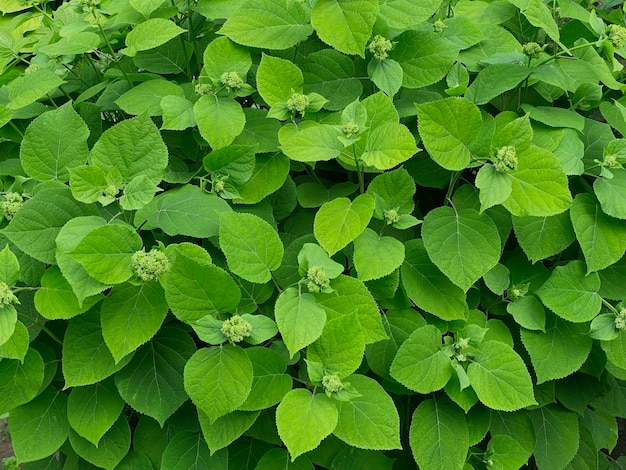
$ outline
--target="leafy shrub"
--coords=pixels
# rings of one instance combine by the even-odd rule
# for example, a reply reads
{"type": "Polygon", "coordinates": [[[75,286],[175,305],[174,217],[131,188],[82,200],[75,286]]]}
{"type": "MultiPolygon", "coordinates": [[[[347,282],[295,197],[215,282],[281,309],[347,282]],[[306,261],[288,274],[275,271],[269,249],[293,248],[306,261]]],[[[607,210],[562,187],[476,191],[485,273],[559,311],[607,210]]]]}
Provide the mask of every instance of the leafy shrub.
{"type": "Polygon", "coordinates": [[[625,417],[626,341],[626,140],[626,100],[622,98],[626,34],[620,2],[513,0],[478,1],[404,0],[89,0],[47,2],[3,0],[0,11],[0,174],[3,181],[0,280],[0,413],[10,412],[10,429],[17,458],[26,468],[187,469],[368,469],[506,469],[623,468],[607,456],[617,440],[616,417],[625,417]]]}

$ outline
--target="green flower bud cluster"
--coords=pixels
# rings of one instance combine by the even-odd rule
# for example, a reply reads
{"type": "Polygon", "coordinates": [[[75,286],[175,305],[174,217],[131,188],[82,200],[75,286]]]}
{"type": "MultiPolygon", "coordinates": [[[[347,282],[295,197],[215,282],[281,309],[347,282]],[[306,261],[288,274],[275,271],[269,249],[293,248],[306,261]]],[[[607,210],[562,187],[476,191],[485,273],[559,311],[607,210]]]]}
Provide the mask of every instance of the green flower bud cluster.
{"type": "Polygon", "coordinates": [[[14,192],[6,193],[4,201],[0,202],[0,210],[2,214],[7,220],[11,220],[16,213],[21,207],[23,203],[23,197],[18,193],[14,192]]]}
{"type": "Polygon", "coordinates": [[[437,33],[441,33],[445,28],[446,26],[444,22],[440,20],[438,20],[433,23],[433,25],[434,31],[437,33]]]}
{"type": "Polygon", "coordinates": [[[543,49],[542,48],[538,43],[534,42],[530,42],[526,43],[522,46],[523,52],[526,56],[531,58],[534,59],[538,59],[543,49]]]}
{"type": "Polygon", "coordinates": [[[503,146],[497,150],[494,163],[496,171],[501,172],[506,172],[510,169],[515,169],[517,165],[518,161],[515,148],[512,146],[503,146]]]}
{"type": "Polygon", "coordinates": [[[220,193],[224,191],[225,187],[225,183],[223,180],[219,179],[215,179],[213,183],[213,189],[216,193],[220,193]]]}
{"type": "Polygon", "coordinates": [[[337,375],[333,374],[324,375],[322,379],[322,385],[327,393],[335,393],[340,391],[344,388],[342,383],[340,379],[337,375]]]}
{"type": "Polygon", "coordinates": [[[247,321],[238,315],[233,315],[232,317],[224,322],[221,328],[221,332],[226,336],[231,343],[235,343],[240,342],[251,335],[252,329],[252,325],[247,321]]]}
{"type": "Polygon", "coordinates": [[[301,93],[293,93],[291,97],[286,101],[286,106],[289,111],[296,112],[303,114],[308,106],[309,106],[310,102],[309,98],[305,95],[301,93]]]}
{"type": "Polygon", "coordinates": [[[240,89],[244,84],[244,82],[237,72],[233,71],[223,73],[220,77],[220,82],[228,88],[231,89],[240,89]]]}
{"type": "Polygon", "coordinates": [[[626,308],[622,308],[616,317],[615,320],[615,328],[619,330],[625,330],[626,328],[626,308]]]}
{"type": "Polygon", "coordinates": [[[95,11],[99,6],[100,4],[100,0],[78,0],[78,3],[82,9],[83,13],[91,13],[95,11]]]}
{"type": "Polygon", "coordinates": [[[342,131],[345,136],[351,137],[355,135],[359,132],[359,126],[355,123],[351,121],[347,123],[343,126],[342,131]]]}
{"type": "Polygon", "coordinates": [[[307,271],[307,275],[306,279],[307,283],[307,287],[310,292],[319,292],[330,287],[330,281],[325,272],[325,268],[322,266],[312,266],[307,271]]]}
{"type": "Polygon", "coordinates": [[[372,53],[375,59],[381,61],[387,59],[389,50],[390,52],[393,47],[393,43],[389,40],[380,35],[376,35],[370,42],[368,46],[368,50],[372,53]]]}
{"type": "Polygon", "coordinates": [[[384,210],[383,212],[383,216],[385,220],[388,225],[391,225],[400,221],[400,216],[398,212],[399,208],[399,207],[388,210],[384,210]]]}
{"type": "Polygon", "coordinates": [[[6,283],[0,281],[0,306],[3,307],[15,303],[19,303],[17,298],[6,283]]]}
{"type": "Polygon", "coordinates": [[[626,43],[626,28],[622,26],[618,25],[611,25],[609,31],[608,38],[614,47],[618,49],[622,48],[626,43]]]}
{"type": "Polygon", "coordinates": [[[156,248],[147,253],[143,249],[134,253],[131,258],[131,262],[133,270],[140,279],[144,281],[151,281],[158,278],[169,270],[169,262],[165,254],[156,248]]]}
{"type": "Polygon", "coordinates": [[[603,160],[602,165],[609,168],[617,168],[621,166],[617,159],[617,156],[613,154],[609,154],[611,155],[606,155],[603,160]]]}
{"type": "Polygon", "coordinates": [[[45,67],[41,65],[31,63],[24,71],[25,74],[28,74],[36,72],[44,69],[45,67]]]}
{"type": "Polygon", "coordinates": [[[213,87],[209,84],[197,84],[194,88],[195,93],[200,96],[208,95],[209,94],[213,91],[213,87]]]}

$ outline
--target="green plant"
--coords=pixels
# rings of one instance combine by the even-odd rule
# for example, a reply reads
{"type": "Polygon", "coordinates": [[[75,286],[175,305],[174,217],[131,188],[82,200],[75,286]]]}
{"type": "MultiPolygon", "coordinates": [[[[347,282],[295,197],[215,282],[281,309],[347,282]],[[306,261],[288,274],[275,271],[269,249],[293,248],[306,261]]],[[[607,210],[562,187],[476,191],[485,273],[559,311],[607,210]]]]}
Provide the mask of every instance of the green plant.
{"type": "Polygon", "coordinates": [[[514,0],[477,1],[465,0],[75,0],[69,1],[3,0],[0,22],[0,176],[2,180],[0,281],[0,415],[8,412],[14,450],[24,468],[189,469],[361,468],[506,469],[623,468],[607,456],[617,440],[616,417],[626,417],[626,224],[626,106],[623,62],[626,57],[622,2],[514,0]]]}

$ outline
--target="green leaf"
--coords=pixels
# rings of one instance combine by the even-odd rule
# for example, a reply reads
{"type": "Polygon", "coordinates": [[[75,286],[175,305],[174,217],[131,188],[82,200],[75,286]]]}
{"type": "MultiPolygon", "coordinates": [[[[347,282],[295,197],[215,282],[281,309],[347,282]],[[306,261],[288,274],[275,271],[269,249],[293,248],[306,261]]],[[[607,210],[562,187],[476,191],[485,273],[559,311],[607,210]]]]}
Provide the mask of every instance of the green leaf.
{"type": "Polygon", "coordinates": [[[199,349],[189,360],[184,368],[184,387],[194,403],[200,410],[206,414],[210,422],[235,410],[244,403],[251,389],[253,377],[252,365],[245,352],[242,348],[232,345],[199,349]]]}
{"type": "Polygon", "coordinates": [[[494,435],[489,442],[488,447],[489,457],[494,463],[494,467],[504,470],[516,470],[524,466],[528,462],[529,455],[525,448],[513,437],[506,435],[494,435]]]}
{"type": "Polygon", "coordinates": [[[290,167],[289,159],[281,153],[258,155],[253,173],[249,180],[244,185],[236,187],[239,193],[239,198],[235,199],[233,203],[240,204],[255,204],[261,201],[267,196],[274,193],[282,187],[288,176],[290,167]]]}
{"type": "Polygon", "coordinates": [[[335,126],[320,124],[308,121],[306,121],[297,127],[293,124],[288,124],[282,127],[278,134],[281,151],[293,161],[313,163],[312,162],[332,160],[340,155],[343,145],[337,138],[341,135],[335,126]]]}
{"type": "Polygon", "coordinates": [[[278,234],[269,224],[259,217],[251,214],[231,212],[221,214],[220,220],[219,243],[227,259],[228,265],[233,273],[253,283],[265,283],[271,279],[271,271],[275,270],[280,266],[284,252],[284,248],[278,234]]]}
{"type": "Polygon", "coordinates": [[[266,103],[270,106],[282,102],[286,102],[293,94],[302,92],[304,80],[302,72],[296,65],[287,60],[263,54],[257,72],[256,80],[258,92],[266,103]]]}
{"type": "Polygon", "coordinates": [[[279,4],[271,0],[254,0],[245,3],[231,14],[227,16],[227,20],[222,27],[219,32],[229,37],[232,41],[246,46],[270,49],[286,49],[293,46],[307,38],[312,32],[312,28],[309,23],[308,12],[301,3],[291,2],[288,6],[279,4]]]}
{"type": "Polygon", "coordinates": [[[310,268],[316,266],[324,268],[324,272],[329,279],[334,279],[344,272],[345,267],[343,265],[332,260],[326,252],[319,245],[312,243],[305,243],[300,250],[297,257],[299,267],[298,270],[299,274],[304,277],[310,268]]]}
{"type": "Polygon", "coordinates": [[[129,362],[132,355],[116,363],[104,341],[100,324],[100,318],[98,312],[92,310],[70,320],[63,341],[62,369],[65,380],[65,388],[93,384],[103,380],[122,368],[129,362]]]}
{"type": "Polygon", "coordinates": [[[333,319],[326,322],[321,336],[307,348],[307,359],[314,362],[321,363],[327,372],[337,375],[342,379],[355,372],[360,366],[364,356],[365,344],[358,319],[354,313],[333,319]]]}
{"type": "Polygon", "coordinates": [[[15,246],[28,255],[47,264],[55,264],[56,238],[63,226],[73,218],[88,215],[95,215],[96,211],[93,207],[85,205],[74,200],[69,190],[65,188],[55,188],[41,191],[25,202],[6,228],[2,232],[15,246]]]}
{"type": "Polygon", "coordinates": [[[454,320],[461,320],[467,318],[468,308],[463,290],[452,283],[431,261],[421,239],[416,239],[405,242],[406,256],[401,269],[402,283],[410,299],[420,308],[447,321],[454,320]]]}
{"type": "Polygon", "coordinates": [[[409,159],[419,150],[415,144],[415,140],[410,132],[405,126],[394,123],[385,123],[373,129],[368,133],[364,152],[361,156],[362,163],[380,170],[388,170],[409,159]]]}
{"type": "Polygon", "coordinates": [[[92,149],[90,154],[89,163],[101,168],[106,174],[115,168],[121,173],[124,182],[130,182],[135,176],[144,175],[156,184],[160,182],[168,162],[168,150],[157,128],[148,116],[144,115],[125,120],[104,131],[92,149]]]}
{"type": "Polygon", "coordinates": [[[602,299],[598,294],[601,285],[599,276],[595,273],[586,274],[584,262],[580,261],[573,261],[563,266],[557,266],[548,279],[536,292],[538,296],[545,305],[558,315],[566,320],[577,323],[590,321],[599,313],[602,305],[602,299]]]}
{"type": "Polygon", "coordinates": [[[374,231],[370,229],[364,229],[366,230],[354,240],[354,264],[360,280],[365,281],[381,278],[395,271],[404,262],[404,245],[398,240],[392,237],[381,237],[374,231]]]}
{"type": "Polygon", "coordinates": [[[115,102],[124,112],[133,115],[137,115],[146,114],[150,116],[160,116],[162,113],[161,102],[164,97],[169,96],[174,96],[180,98],[184,98],[184,93],[182,88],[174,83],[161,79],[155,79],[146,81],[132,88],[118,98],[115,102]]]}
{"type": "Polygon", "coordinates": [[[69,102],[57,109],[43,113],[33,120],[24,133],[24,137],[20,149],[20,159],[23,169],[30,177],[42,181],[50,180],[69,181],[68,169],[84,164],[87,160],[88,154],[87,138],[90,130],[69,102]]]}
{"type": "Polygon", "coordinates": [[[213,149],[218,149],[230,145],[233,141],[242,131],[245,125],[245,115],[239,103],[233,99],[227,98],[222,98],[212,95],[200,96],[198,101],[194,104],[194,114],[200,133],[205,140],[210,144],[213,149]]]}
{"type": "Polygon", "coordinates": [[[81,457],[88,462],[99,467],[107,469],[114,469],[119,464],[129,451],[131,439],[131,433],[129,425],[124,415],[121,415],[118,419],[102,438],[97,447],[70,429],[69,441],[74,451],[81,457]]]}
{"type": "MultiPolygon", "coordinates": [[[[109,182],[105,173],[101,168],[91,165],[83,165],[75,167],[69,169],[70,188],[75,199],[81,202],[88,203],[93,203],[97,201],[101,201],[105,191],[109,190],[109,182]]],[[[117,191],[117,186],[112,190],[117,191]]]]}
{"type": "Polygon", "coordinates": [[[594,191],[604,213],[612,217],[622,219],[626,219],[626,171],[617,170],[613,172],[613,178],[597,178],[593,185],[594,191]]]}
{"type": "Polygon", "coordinates": [[[292,462],[300,455],[317,447],[323,439],[333,432],[338,423],[338,412],[335,403],[323,393],[313,394],[305,389],[294,389],[286,395],[278,406],[276,412],[276,423],[280,437],[289,451],[292,462]]]}
{"type": "Polygon", "coordinates": [[[430,31],[405,31],[393,40],[398,42],[388,56],[400,64],[404,72],[402,86],[409,88],[421,88],[435,83],[442,79],[450,69],[458,56],[458,49],[440,35],[430,31]]]}
{"type": "Polygon", "coordinates": [[[127,211],[140,209],[150,202],[153,198],[155,194],[161,190],[154,182],[149,180],[145,175],[139,175],[131,180],[124,188],[123,193],[119,200],[120,207],[127,211]]]}
{"type": "Polygon", "coordinates": [[[604,341],[611,341],[619,337],[619,331],[615,326],[615,321],[616,317],[612,312],[599,315],[592,320],[590,324],[590,329],[589,333],[592,338],[604,341]]]}
{"type": "Polygon", "coordinates": [[[105,341],[115,360],[120,360],[146,342],[157,332],[166,316],[168,309],[163,289],[160,284],[153,282],[138,285],[124,284],[117,286],[110,291],[103,302],[101,308],[101,317],[102,333],[105,341]]]}
{"type": "Polygon", "coordinates": [[[234,71],[244,80],[252,64],[252,61],[249,50],[234,43],[226,37],[218,37],[211,42],[206,48],[203,53],[204,75],[214,80],[219,80],[222,74],[234,71]]]}
{"type": "Polygon", "coordinates": [[[536,403],[533,392],[531,377],[521,357],[509,346],[498,341],[487,341],[480,344],[480,352],[466,370],[472,386],[481,402],[492,409],[507,411],[513,411],[536,403]]]}
{"type": "Polygon", "coordinates": [[[29,345],[29,331],[25,325],[21,322],[17,321],[14,326],[13,332],[6,342],[0,345],[0,358],[12,359],[16,359],[23,362],[28,351],[29,345]]]}
{"type": "Polygon", "coordinates": [[[28,403],[11,410],[10,418],[11,440],[14,452],[20,462],[32,462],[50,456],[67,440],[69,429],[67,414],[68,410],[68,402],[67,395],[60,393],[50,386],[37,397],[28,403]]]}
{"type": "Polygon", "coordinates": [[[422,230],[424,245],[429,256],[432,260],[452,282],[466,291],[480,278],[498,263],[500,256],[500,239],[497,228],[491,218],[472,209],[466,209],[456,210],[450,207],[440,207],[429,212],[424,219],[422,230]]]}
{"type": "Polygon", "coordinates": [[[374,197],[376,204],[374,217],[384,220],[384,210],[396,209],[399,214],[409,214],[413,212],[415,205],[413,198],[416,190],[415,182],[409,173],[403,167],[398,169],[383,173],[375,177],[370,183],[367,188],[367,193],[374,197]]]}
{"type": "Polygon", "coordinates": [[[342,53],[364,57],[365,46],[372,33],[372,29],[378,13],[378,2],[374,0],[345,0],[340,3],[336,0],[320,0],[313,7],[311,13],[311,24],[315,29],[320,39],[342,53]]]}
{"type": "Polygon", "coordinates": [[[0,364],[0,411],[4,414],[18,406],[29,402],[38,394],[41,388],[44,377],[44,363],[42,357],[36,350],[29,348],[23,361],[11,359],[1,359],[0,364]]]}
{"type": "Polygon", "coordinates": [[[434,325],[425,325],[415,330],[401,345],[391,365],[390,373],[393,378],[410,389],[423,394],[434,392],[444,387],[452,375],[453,371],[451,360],[442,350],[442,340],[441,333],[434,325]]]}
{"type": "Polygon", "coordinates": [[[584,126],[585,125],[584,118],[574,110],[554,107],[540,106],[536,107],[525,103],[522,107],[524,111],[529,113],[530,118],[537,121],[552,127],[565,127],[577,130],[579,132],[583,132],[584,126]]]}
{"type": "Polygon", "coordinates": [[[367,194],[361,194],[352,201],[347,198],[337,198],[322,205],[315,216],[314,227],[314,234],[319,243],[331,256],[346,246],[363,232],[371,219],[375,206],[374,199],[367,194]]]}
{"type": "Polygon", "coordinates": [[[320,337],[324,328],[326,321],[326,311],[322,306],[318,305],[313,295],[306,293],[300,294],[296,288],[291,287],[282,292],[276,301],[275,310],[275,317],[279,330],[291,357],[298,351],[312,343],[320,337]]]}
{"type": "Polygon", "coordinates": [[[500,172],[491,164],[485,164],[479,169],[475,182],[476,186],[480,191],[479,195],[481,204],[480,209],[481,213],[493,206],[503,203],[510,196],[512,189],[512,184],[509,175],[504,172],[500,172]]]}
{"type": "Polygon", "coordinates": [[[512,315],[517,324],[529,330],[537,330],[545,332],[546,315],[543,306],[534,295],[528,295],[517,299],[513,302],[507,305],[507,312],[512,315]]]}
{"type": "Polygon", "coordinates": [[[193,110],[194,104],[185,98],[174,95],[167,95],[162,98],[160,102],[161,114],[163,119],[163,123],[160,129],[171,130],[183,130],[197,125],[193,110]]]}
{"type": "Polygon", "coordinates": [[[186,31],[173,22],[163,18],[153,18],[139,24],[126,36],[125,42],[127,47],[122,52],[131,57],[135,56],[137,52],[156,48],[181,34],[186,31]]]}
{"type": "Polygon", "coordinates": [[[347,380],[350,384],[360,395],[348,401],[338,402],[339,418],[333,434],[352,446],[364,449],[387,450],[401,448],[399,432],[400,428],[399,416],[393,401],[381,385],[373,379],[362,375],[352,375],[347,380]]]}
{"type": "Polygon", "coordinates": [[[198,413],[203,436],[212,455],[219,450],[224,448],[236,440],[253,425],[261,411],[234,411],[223,416],[211,423],[206,415],[201,410],[198,413]]]}
{"type": "Polygon", "coordinates": [[[620,331],[618,337],[610,341],[601,341],[601,346],[605,353],[608,360],[616,366],[622,369],[626,369],[626,336],[620,331]]]}
{"type": "Polygon", "coordinates": [[[46,270],[41,279],[41,289],[37,290],[34,297],[35,307],[40,314],[45,318],[50,320],[61,319],[68,319],[85,312],[95,304],[102,299],[102,295],[96,295],[86,298],[81,303],[71,288],[72,287],[62,274],[58,266],[52,266],[46,270]]]}
{"type": "Polygon", "coordinates": [[[537,440],[537,444],[533,453],[539,470],[550,470],[558,468],[563,468],[575,457],[579,444],[579,425],[576,413],[567,411],[555,405],[549,405],[532,411],[530,413],[537,440]]]}
{"type": "Polygon", "coordinates": [[[523,251],[531,262],[535,262],[549,257],[559,253],[566,249],[575,239],[575,234],[568,212],[564,212],[555,216],[541,217],[519,217],[513,216],[512,220],[516,237],[523,251]]]}
{"type": "Polygon", "coordinates": [[[117,420],[121,413],[125,402],[119,395],[111,379],[83,387],[74,387],[69,395],[67,410],[67,417],[70,425],[77,434],[97,446],[100,440],[117,420]]]}
{"type": "Polygon", "coordinates": [[[568,50],[560,41],[559,28],[554,19],[551,10],[540,0],[511,0],[510,2],[519,8],[522,13],[532,25],[544,30],[547,35],[566,51],[568,50]]]}
{"type": "Polygon", "coordinates": [[[10,304],[6,305],[2,305],[0,308],[0,345],[2,345],[9,341],[15,330],[18,319],[18,315],[16,310],[14,306],[10,304]]]}
{"type": "Polygon", "coordinates": [[[570,207],[572,199],[568,186],[568,182],[559,162],[552,153],[532,145],[528,150],[517,153],[518,163],[516,168],[508,172],[512,185],[511,195],[503,204],[514,216],[533,216],[544,217],[558,214],[565,211],[570,207]]]}
{"type": "Polygon", "coordinates": [[[46,69],[41,69],[20,76],[7,85],[9,102],[5,106],[10,110],[18,110],[31,104],[55,90],[58,87],[65,82],[59,76],[50,70],[46,69]]]}
{"type": "Polygon", "coordinates": [[[251,147],[240,145],[231,145],[222,149],[211,152],[203,159],[203,166],[207,171],[227,176],[229,182],[236,184],[244,184],[249,180],[253,173],[255,165],[255,147],[251,147]]]}
{"type": "Polygon", "coordinates": [[[388,59],[380,61],[374,59],[369,62],[367,70],[369,77],[379,89],[389,96],[392,97],[399,91],[402,85],[403,75],[403,71],[401,65],[393,59],[388,59]]]}
{"type": "Polygon", "coordinates": [[[131,264],[131,255],[142,247],[143,243],[139,235],[130,225],[119,223],[104,226],[94,229],[85,236],[68,255],[81,264],[87,273],[96,280],[105,284],[118,284],[130,279],[133,275],[131,264]]]}
{"type": "Polygon", "coordinates": [[[492,64],[481,70],[468,89],[465,95],[466,98],[478,105],[485,104],[509,90],[513,89],[527,77],[532,70],[528,67],[515,64],[492,64]]]}
{"type": "Polygon", "coordinates": [[[228,452],[225,450],[212,455],[201,433],[193,433],[185,431],[179,431],[171,440],[165,449],[160,463],[163,468],[167,468],[173,470],[195,469],[200,470],[228,470],[228,452]]]}
{"type": "Polygon", "coordinates": [[[291,462],[290,463],[289,454],[287,450],[280,448],[272,448],[264,454],[258,462],[255,470],[272,470],[278,468],[289,470],[313,470],[315,468],[306,455],[300,457],[291,462]]]}
{"type": "Polygon", "coordinates": [[[587,335],[588,326],[584,324],[576,324],[565,321],[553,315],[548,315],[546,319],[545,333],[539,331],[521,330],[521,339],[528,352],[539,383],[568,376],[578,370],[586,360],[591,350],[593,339],[587,335]]]}
{"type": "Polygon", "coordinates": [[[136,213],[134,223],[137,227],[142,225],[147,230],[159,228],[169,235],[185,235],[197,238],[210,238],[218,235],[219,229],[219,214],[232,210],[227,202],[215,195],[207,193],[196,186],[184,185],[179,187],[169,190],[158,196],[136,213]]]}
{"type": "Polygon", "coordinates": [[[443,2],[440,0],[423,0],[418,3],[407,0],[380,0],[380,5],[379,18],[383,20],[390,28],[401,30],[408,29],[426,20],[432,16],[443,2]]]}
{"type": "Polygon", "coordinates": [[[420,403],[413,414],[409,434],[410,446],[414,457],[421,470],[438,470],[442,469],[459,470],[463,468],[469,446],[469,437],[468,428],[464,414],[458,407],[447,400],[436,401],[431,398],[420,403]]]}
{"type": "Polygon", "coordinates": [[[0,282],[3,282],[9,286],[14,286],[21,278],[19,261],[7,244],[0,252],[0,282]]]}
{"type": "Polygon", "coordinates": [[[514,438],[526,451],[529,457],[535,448],[536,444],[536,440],[532,422],[526,409],[515,412],[499,412],[491,411],[491,419],[490,432],[493,436],[500,435],[505,435],[514,438]]]}
{"type": "Polygon", "coordinates": [[[118,465],[115,470],[150,470],[153,468],[150,460],[145,454],[135,451],[130,451],[118,465]]]}
{"type": "Polygon", "coordinates": [[[211,315],[216,313],[233,311],[237,306],[241,298],[241,291],[230,275],[222,269],[216,266],[198,262],[181,254],[177,254],[172,262],[169,270],[165,278],[164,286],[167,303],[176,317],[185,322],[191,322],[199,319],[206,315],[211,315]]]}
{"type": "Polygon", "coordinates": [[[575,198],[570,211],[570,215],[576,236],[582,250],[587,266],[587,273],[603,269],[613,264],[622,257],[626,248],[626,228],[621,221],[605,215],[592,194],[579,194],[575,198]]]}
{"type": "Polygon", "coordinates": [[[126,402],[136,410],[155,418],[161,425],[189,398],[184,387],[183,371],[186,363],[196,351],[196,345],[189,335],[180,328],[167,326],[162,328],[148,343],[140,348],[126,367],[115,374],[115,381],[119,393],[126,402]]]}
{"type": "Polygon", "coordinates": [[[253,347],[245,350],[252,364],[253,370],[253,379],[251,391],[246,400],[239,408],[239,410],[246,411],[256,411],[271,407],[279,403],[287,392],[291,390],[292,386],[292,377],[286,374],[287,364],[285,358],[278,353],[270,349],[263,347],[253,347]]]}
{"type": "Polygon", "coordinates": [[[316,92],[328,100],[323,108],[331,110],[342,110],[351,103],[359,98],[363,89],[361,82],[355,78],[355,64],[351,59],[333,49],[325,49],[308,55],[301,66],[305,81],[304,92],[309,93],[316,92]]]}
{"type": "Polygon", "coordinates": [[[447,99],[417,105],[418,121],[418,129],[424,145],[431,157],[441,166],[449,170],[464,170],[470,162],[471,158],[470,146],[476,141],[482,126],[482,119],[479,109],[471,102],[462,98],[445,98],[447,99]]]}

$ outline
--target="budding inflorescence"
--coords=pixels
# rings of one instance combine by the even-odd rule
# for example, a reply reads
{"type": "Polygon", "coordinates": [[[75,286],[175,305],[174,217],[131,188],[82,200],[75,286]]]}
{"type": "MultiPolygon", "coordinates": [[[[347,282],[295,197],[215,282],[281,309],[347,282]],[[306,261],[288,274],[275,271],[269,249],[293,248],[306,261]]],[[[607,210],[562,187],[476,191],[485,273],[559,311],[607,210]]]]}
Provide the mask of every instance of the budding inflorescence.
{"type": "Polygon", "coordinates": [[[400,221],[400,216],[398,212],[399,208],[399,207],[388,210],[384,210],[383,212],[383,216],[387,224],[391,225],[400,221]]]}
{"type": "Polygon", "coordinates": [[[618,49],[622,48],[626,43],[626,28],[622,26],[614,24],[610,26],[608,37],[609,40],[614,47],[618,49]]]}
{"type": "Polygon", "coordinates": [[[213,91],[213,87],[209,84],[196,84],[194,88],[195,93],[200,96],[208,95],[209,94],[213,91]]]}
{"type": "Polygon", "coordinates": [[[375,35],[368,45],[368,49],[373,55],[375,59],[381,61],[385,60],[388,56],[388,52],[393,49],[393,43],[389,40],[380,35],[375,35]]]}
{"type": "Polygon", "coordinates": [[[78,3],[82,9],[83,13],[91,13],[95,11],[98,7],[100,4],[100,0],[78,0],[78,3]]]}
{"type": "Polygon", "coordinates": [[[6,283],[0,281],[0,306],[3,307],[18,302],[17,298],[6,283]]]}
{"type": "Polygon", "coordinates": [[[0,202],[0,210],[2,214],[7,220],[11,220],[16,213],[21,207],[23,203],[23,197],[19,193],[13,192],[9,192],[5,194],[4,201],[0,202]]]}
{"type": "Polygon", "coordinates": [[[286,101],[286,106],[289,111],[296,112],[303,114],[308,106],[309,106],[310,102],[309,98],[305,95],[301,93],[293,93],[291,97],[286,101]]]}
{"type": "Polygon", "coordinates": [[[527,57],[534,59],[538,59],[540,56],[543,49],[542,48],[538,43],[534,42],[530,42],[526,43],[522,46],[523,52],[527,57]]]}
{"type": "Polygon", "coordinates": [[[307,271],[307,275],[306,279],[307,283],[307,287],[310,292],[319,292],[324,289],[328,289],[330,286],[330,281],[325,272],[325,268],[322,266],[312,266],[307,271]]]}
{"type": "Polygon", "coordinates": [[[498,149],[494,160],[494,164],[496,171],[501,172],[506,172],[509,170],[513,170],[517,167],[518,159],[517,159],[515,147],[511,146],[503,146],[498,149]]]}
{"type": "Polygon", "coordinates": [[[147,253],[143,249],[134,253],[131,258],[131,262],[133,270],[140,279],[144,281],[151,281],[158,278],[169,270],[169,262],[165,254],[156,248],[147,253]]]}
{"type": "Polygon", "coordinates": [[[626,308],[622,308],[619,313],[616,317],[614,323],[615,321],[615,328],[619,330],[625,330],[626,328],[626,308]]]}
{"type": "Polygon", "coordinates": [[[330,374],[328,375],[324,375],[322,379],[322,385],[327,393],[335,393],[344,389],[343,384],[338,376],[334,374],[330,374]]]}
{"type": "Polygon", "coordinates": [[[609,168],[615,168],[620,167],[620,164],[617,159],[617,156],[613,154],[605,155],[602,165],[609,168]]]}
{"type": "Polygon", "coordinates": [[[243,341],[245,338],[250,336],[252,331],[252,325],[247,321],[238,315],[233,315],[230,319],[226,320],[221,327],[221,331],[231,343],[235,343],[243,341]]]}
{"type": "Polygon", "coordinates": [[[342,129],[343,134],[348,137],[351,137],[355,135],[360,131],[359,126],[355,123],[351,121],[345,124],[342,129]]]}
{"type": "Polygon", "coordinates": [[[223,73],[220,77],[220,82],[229,89],[240,89],[244,84],[244,82],[237,72],[233,71],[223,73]]]}
{"type": "Polygon", "coordinates": [[[440,33],[445,29],[446,25],[443,21],[439,20],[438,20],[433,23],[433,27],[435,32],[440,33]]]}

